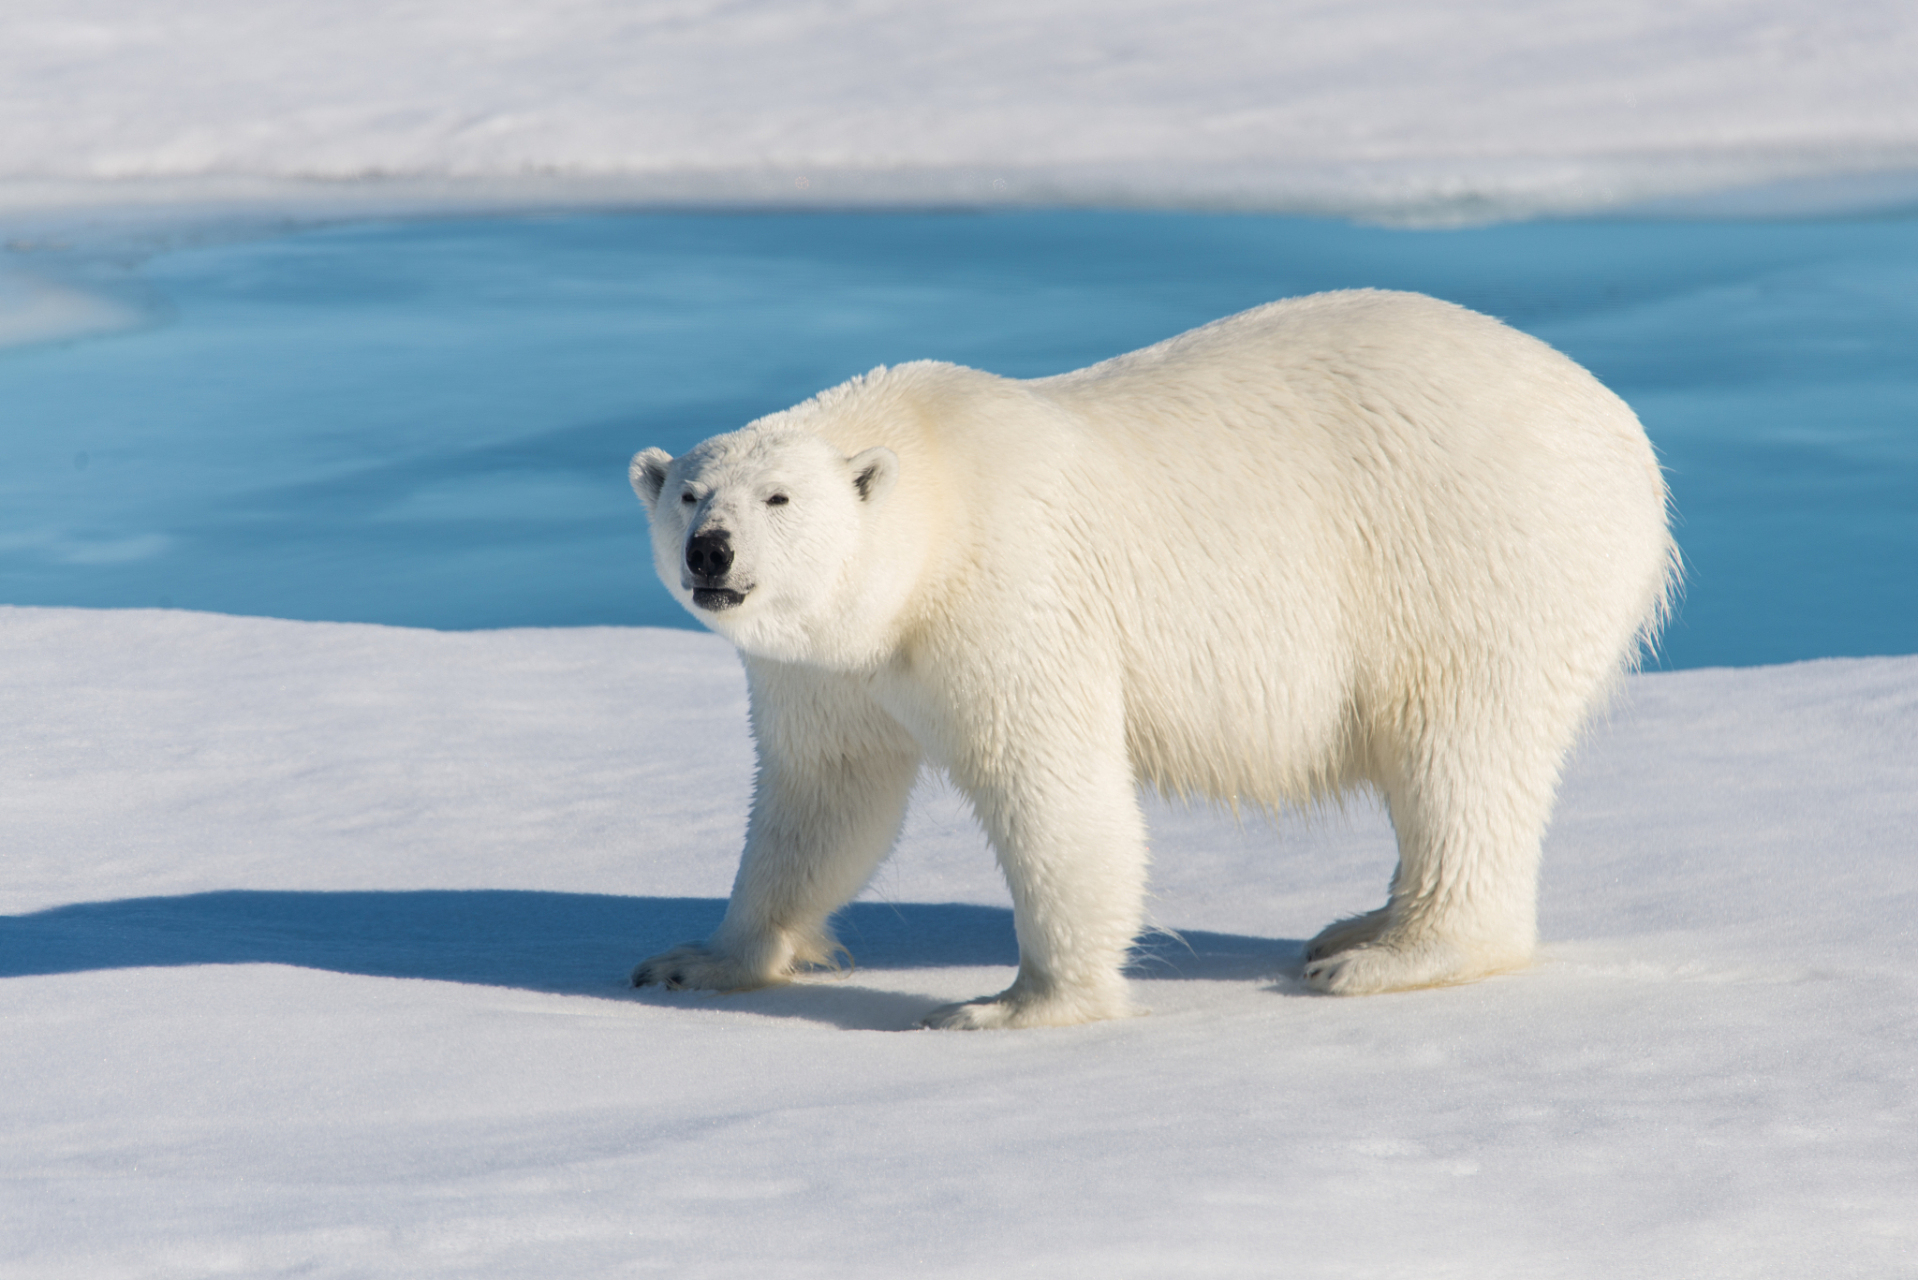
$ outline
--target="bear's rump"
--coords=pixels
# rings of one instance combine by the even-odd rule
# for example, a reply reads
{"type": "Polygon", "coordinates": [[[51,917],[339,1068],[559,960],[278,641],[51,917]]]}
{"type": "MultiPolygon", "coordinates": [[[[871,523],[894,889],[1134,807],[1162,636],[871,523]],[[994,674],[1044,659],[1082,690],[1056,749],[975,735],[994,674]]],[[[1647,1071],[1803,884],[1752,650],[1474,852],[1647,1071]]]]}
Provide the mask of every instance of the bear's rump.
{"type": "MultiPolygon", "coordinates": [[[[1507,385],[1502,396],[1471,396],[1506,416],[1465,420],[1428,386],[1406,406],[1378,391],[1356,404],[1348,387],[1313,397],[1287,385],[1264,420],[1240,393],[1206,432],[1186,396],[1154,449],[1177,457],[1175,492],[1147,508],[1146,531],[1115,521],[1104,553],[1113,560],[1115,625],[1125,674],[1129,747],[1140,778],[1170,792],[1273,805],[1324,796],[1371,776],[1399,744],[1380,743],[1381,726],[1431,721],[1468,690],[1494,707],[1523,701],[1556,723],[1576,722],[1614,676],[1662,601],[1668,552],[1663,491],[1650,450],[1629,411],[1567,360],[1557,383],[1507,385]]],[[[1127,476],[1088,477],[1092,492],[1123,493],[1127,476]]],[[[1092,456],[1106,461],[1141,446],[1138,438],[1092,456]]]]}

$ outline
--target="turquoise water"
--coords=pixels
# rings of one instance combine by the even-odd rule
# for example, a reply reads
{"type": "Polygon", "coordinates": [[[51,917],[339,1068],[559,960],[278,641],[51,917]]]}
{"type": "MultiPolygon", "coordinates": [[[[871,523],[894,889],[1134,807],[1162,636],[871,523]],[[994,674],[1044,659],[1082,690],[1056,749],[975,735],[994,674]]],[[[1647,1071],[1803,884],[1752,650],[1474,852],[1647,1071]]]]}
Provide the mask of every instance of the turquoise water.
{"type": "Polygon", "coordinates": [[[1401,231],[1280,217],[1059,211],[889,215],[593,215],[357,223],[158,248],[116,262],[45,250],[15,257],[31,271],[89,273],[140,305],[150,323],[117,336],[0,351],[0,603],[184,608],[451,628],[610,623],[691,624],[652,579],[642,514],[624,482],[626,459],[642,445],[682,448],[877,364],[934,356],[1021,377],[1071,369],[1277,296],[1359,285],[1423,290],[1505,318],[1576,357],[1635,405],[1670,471],[1690,581],[1663,655],[1676,668],[1918,650],[1918,218],[1776,222],[1549,222],[1465,230],[1401,231]]]}

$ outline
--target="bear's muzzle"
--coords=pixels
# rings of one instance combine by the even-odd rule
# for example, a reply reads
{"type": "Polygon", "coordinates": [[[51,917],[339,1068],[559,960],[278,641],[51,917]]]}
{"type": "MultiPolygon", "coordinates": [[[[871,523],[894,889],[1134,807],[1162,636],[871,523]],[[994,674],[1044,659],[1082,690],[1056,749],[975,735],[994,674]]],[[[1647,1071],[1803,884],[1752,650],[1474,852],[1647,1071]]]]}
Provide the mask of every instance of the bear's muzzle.
{"type": "Polygon", "coordinates": [[[726,580],[735,561],[728,530],[709,529],[693,535],[688,541],[684,557],[686,571],[684,584],[691,592],[696,607],[711,612],[719,612],[736,607],[744,601],[750,586],[741,589],[736,585],[727,585],[726,580]]]}

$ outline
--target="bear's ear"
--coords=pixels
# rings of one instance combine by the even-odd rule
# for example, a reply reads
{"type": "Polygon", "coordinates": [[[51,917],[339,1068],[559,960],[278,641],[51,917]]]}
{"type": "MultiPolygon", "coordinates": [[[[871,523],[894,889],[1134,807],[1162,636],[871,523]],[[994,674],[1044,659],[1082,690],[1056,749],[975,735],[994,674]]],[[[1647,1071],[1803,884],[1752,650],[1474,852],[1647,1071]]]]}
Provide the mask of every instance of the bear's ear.
{"type": "Polygon", "coordinates": [[[662,449],[654,447],[644,450],[634,456],[629,469],[629,480],[640,499],[650,505],[657,502],[666,479],[667,469],[673,458],[662,449]]]}
{"type": "Polygon", "coordinates": [[[854,485],[863,501],[876,504],[883,499],[897,479],[900,465],[897,455],[884,446],[875,446],[860,452],[849,460],[854,485]]]}

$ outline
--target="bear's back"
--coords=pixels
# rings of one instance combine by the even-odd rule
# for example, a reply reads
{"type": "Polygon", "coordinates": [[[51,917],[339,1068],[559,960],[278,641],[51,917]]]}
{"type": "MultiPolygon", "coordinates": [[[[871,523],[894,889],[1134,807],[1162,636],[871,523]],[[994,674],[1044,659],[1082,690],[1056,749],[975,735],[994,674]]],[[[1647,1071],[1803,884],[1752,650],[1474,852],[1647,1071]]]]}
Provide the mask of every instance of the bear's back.
{"type": "Polygon", "coordinates": [[[792,416],[848,453],[882,443],[901,456],[901,477],[880,545],[927,547],[918,628],[950,657],[1017,644],[1044,651],[1006,656],[1121,682],[1130,748],[1140,775],[1167,790],[1273,805],[1334,792],[1382,768],[1375,746],[1446,700],[1572,702],[1554,714],[1575,719],[1618,669],[1665,599],[1671,563],[1662,478],[1632,411],[1566,356],[1489,318],[1421,295],[1360,291],[1275,302],[1074,373],[1023,382],[937,362],[897,366],[834,390],[792,416]]]}

